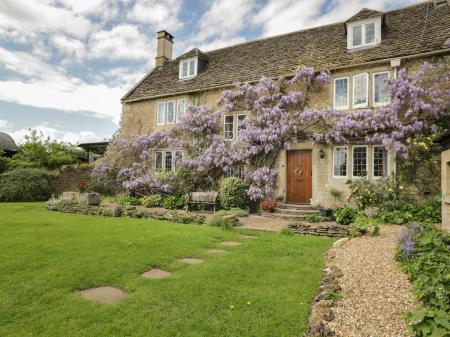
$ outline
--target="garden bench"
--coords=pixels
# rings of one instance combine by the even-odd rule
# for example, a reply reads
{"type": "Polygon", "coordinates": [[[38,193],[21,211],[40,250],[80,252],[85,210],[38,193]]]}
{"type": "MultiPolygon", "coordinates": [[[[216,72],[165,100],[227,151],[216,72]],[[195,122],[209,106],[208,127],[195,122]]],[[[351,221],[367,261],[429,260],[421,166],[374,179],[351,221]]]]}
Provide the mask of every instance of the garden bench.
{"type": "Polygon", "coordinates": [[[189,194],[188,204],[188,211],[190,211],[190,206],[193,204],[204,204],[213,205],[214,209],[214,213],[216,209],[216,205],[218,204],[217,198],[218,200],[218,192],[193,192],[189,194]]]}

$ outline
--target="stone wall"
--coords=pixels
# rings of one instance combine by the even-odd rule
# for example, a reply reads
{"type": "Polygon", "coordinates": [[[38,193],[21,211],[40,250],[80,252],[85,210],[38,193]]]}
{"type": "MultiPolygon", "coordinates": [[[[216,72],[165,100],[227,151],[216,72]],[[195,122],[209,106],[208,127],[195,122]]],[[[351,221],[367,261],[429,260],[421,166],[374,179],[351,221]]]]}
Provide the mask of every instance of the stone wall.
{"type": "Polygon", "coordinates": [[[349,235],[349,231],[348,226],[336,224],[337,223],[323,223],[319,224],[315,223],[309,223],[300,222],[289,226],[295,233],[300,234],[304,234],[320,236],[337,237],[346,237],[349,235]]]}
{"type": "Polygon", "coordinates": [[[90,182],[91,180],[91,173],[94,166],[82,164],[80,165],[70,165],[64,166],[56,172],[54,180],[53,179],[54,192],[58,195],[65,191],[74,191],[76,188],[76,184],[81,181],[90,182]]]}
{"type": "Polygon", "coordinates": [[[442,227],[450,232],[450,149],[447,150],[442,152],[441,157],[441,170],[442,192],[442,227]]]}

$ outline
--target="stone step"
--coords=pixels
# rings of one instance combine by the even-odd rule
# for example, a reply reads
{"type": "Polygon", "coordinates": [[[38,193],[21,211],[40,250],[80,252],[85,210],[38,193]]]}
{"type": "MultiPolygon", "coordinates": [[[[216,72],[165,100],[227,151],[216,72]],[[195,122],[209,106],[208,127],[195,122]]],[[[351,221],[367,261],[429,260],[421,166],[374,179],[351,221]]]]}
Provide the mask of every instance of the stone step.
{"type": "Polygon", "coordinates": [[[283,213],[264,213],[264,216],[267,217],[276,219],[289,220],[297,222],[298,221],[302,221],[306,220],[306,215],[289,214],[283,213]]]}
{"type": "Polygon", "coordinates": [[[289,214],[306,215],[316,214],[318,215],[320,213],[319,210],[315,209],[311,209],[307,208],[301,209],[281,208],[278,208],[278,207],[274,209],[276,214],[277,213],[289,214]]]}
{"type": "Polygon", "coordinates": [[[315,207],[310,205],[311,204],[294,204],[282,203],[278,203],[277,206],[277,208],[288,209],[319,209],[315,207]]]}

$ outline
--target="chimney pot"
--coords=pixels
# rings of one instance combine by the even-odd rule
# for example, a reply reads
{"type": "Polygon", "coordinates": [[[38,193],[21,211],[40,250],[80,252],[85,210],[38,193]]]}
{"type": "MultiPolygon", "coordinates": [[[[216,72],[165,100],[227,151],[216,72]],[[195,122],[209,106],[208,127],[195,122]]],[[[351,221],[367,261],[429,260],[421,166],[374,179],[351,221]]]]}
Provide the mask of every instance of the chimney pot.
{"type": "Polygon", "coordinates": [[[164,30],[162,30],[157,32],[157,54],[155,60],[155,66],[157,67],[162,65],[165,61],[170,60],[172,59],[172,55],[173,43],[174,36],[164,30]]]}

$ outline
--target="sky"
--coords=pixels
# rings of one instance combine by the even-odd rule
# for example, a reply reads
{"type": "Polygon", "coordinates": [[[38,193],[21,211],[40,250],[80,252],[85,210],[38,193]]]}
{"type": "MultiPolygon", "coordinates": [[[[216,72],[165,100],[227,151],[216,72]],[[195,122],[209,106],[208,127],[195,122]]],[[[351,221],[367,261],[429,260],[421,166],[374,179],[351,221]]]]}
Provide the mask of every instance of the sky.
{"type": "Polygon", "coordinates": [[[75,143],[98,141],[110,138],[119,129],[121,110],[120,98],[153,68],[156,51],[156,31],[164,29],[175,36],[174,58],[197,46],[202,52],[260,38],[345,20],[364,7],[381,10],[388,10],[406,6],[419,0],[177,0],[0,0],[0,131],[9,133],[19,144],[30,129],[39,130],[47,137],[60,141],[75,143]]]}

